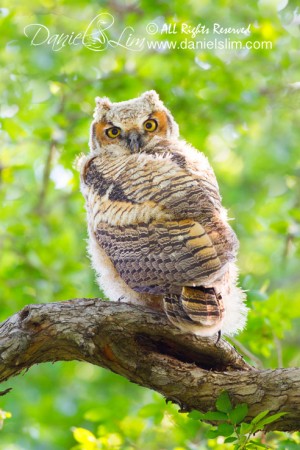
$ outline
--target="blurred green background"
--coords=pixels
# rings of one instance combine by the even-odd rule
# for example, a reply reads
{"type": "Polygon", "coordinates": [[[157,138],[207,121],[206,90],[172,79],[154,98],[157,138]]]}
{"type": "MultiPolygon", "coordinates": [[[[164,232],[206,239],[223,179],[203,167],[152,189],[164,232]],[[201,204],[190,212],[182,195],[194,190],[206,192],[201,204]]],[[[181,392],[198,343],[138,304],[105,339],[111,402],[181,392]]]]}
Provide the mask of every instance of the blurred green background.
{"type": "MultiPolygon", "coordinates": [[[[3,0],[0,10],[1,38],[0,54],[1,118],[0,193],[1,208],[0,235],[0,321],[28,304],[64,300],[72,298],[101,296],[86,254],[86,228],[84,202],[79,190],[78,175],[72,165],[77,154],[86,152],[95,96],[109,96],[114,102],[132,98],[149,89],[156,89],[179,124],[182,136],[207,155],[216,173],[225,205],[241,243],[239,261],[241,285],[248,291],[249,319],[246,329],[233,342],[246,353],[250,362],[264,368],[299,366],[300,236],[300,40],[298,0],[265,0],[246,2],[235,0],[193,0],[169,2],[165,0],[140,1],[34,0],[29,1],[3,0]],[[273,44],[271,49],[243,50],[187,48],[148,48],[160,42],[192,42],[215,39],[224,43],[226,39],[273,44]],[[194,27],[201,24],[212,30],[214,22],[226,27],[251,26],[251,36],[202,34],[193,37],[181,32],[182,22],[194,27]],[[95,22],[89,27],[92,20],[100,13],[106,13],[105,29],[113,16],[114,24],[99,35],[95,22]],[[86,41],[63,45],[57,39],[87,31],[86,41]],[[161,33],[164,23],[177,24],[176,33],[161,33]],[[44,27],[32,42],[36,30],[29,24],[39,24],[44,27]],[[42,33],[49,34],[50,43],[34,45],[42,41],[42,33]],[[126,41],[130,34],[138,41],[126,41]]],[[[95,448],[111,449],[182,450],[233,448],[205,436],[207,427],[189,419],[157,394],[137,386],[101,368],[75,362],[38,365],[24,375],[3,384],[1,388],[13,387],[12,392],[0,399],[0,409],[13,413],[0,432],[0,450],[34,449],[53,450],[76,448],[91,450],[95,448]],[[94,433],[75,430],[71,427],[81,427],[94,433]]],[[[275,448],[288,448],[287,435],[275,435],[270,437],[275,448]]]]}

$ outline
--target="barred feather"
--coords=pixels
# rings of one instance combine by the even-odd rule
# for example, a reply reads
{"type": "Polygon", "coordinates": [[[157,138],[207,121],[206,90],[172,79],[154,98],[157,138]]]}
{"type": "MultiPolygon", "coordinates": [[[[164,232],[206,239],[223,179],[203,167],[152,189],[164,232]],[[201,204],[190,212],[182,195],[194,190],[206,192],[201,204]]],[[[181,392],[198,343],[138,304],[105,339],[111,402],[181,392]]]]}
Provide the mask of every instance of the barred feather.
{"type": "Polygon", "coordinates": [[[120,293],[128,300],[159,302],[163,300],[165,310],[171,321],[182,328],[204,335],[212,334],[222,329],[229,333],[243,327],[246,309],[243,304],[243,293],[236,285],[235,261],[238,244],[235,234],[228,224],[225,210],[222,206],[217,181],[205,156],[177,138],[178,129],[170,114],[158,99],[157,94],[152,92],[147,96],[150,107],[143,104],[145,97],[117,104],[115,109],[108,99],[98,99],[97,108],[91,130],[91,154],[81,158],[78,164],[81,175],[81,189],[86,201],[90,240],[90,248],[93,264],[100,277],[100,283],[109,297],[115,301],[120,293]],[[139,125],[138,111],[147,118],[154,103],[159,110],[153,113],[159,124],[156,136],[138,152],[131,152],[126,145],[108,143],[103,131],[107,122],[121,124],[126,134],[135,121],[135,131],[139,125]],[[102,134],[105,142],[100,142],[102,134]]]}

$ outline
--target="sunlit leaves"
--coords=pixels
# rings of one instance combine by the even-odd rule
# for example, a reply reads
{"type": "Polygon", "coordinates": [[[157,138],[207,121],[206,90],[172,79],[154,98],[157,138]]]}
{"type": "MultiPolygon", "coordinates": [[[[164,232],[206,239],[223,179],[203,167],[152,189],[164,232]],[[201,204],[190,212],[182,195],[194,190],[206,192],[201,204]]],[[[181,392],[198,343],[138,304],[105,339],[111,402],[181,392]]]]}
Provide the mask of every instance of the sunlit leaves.
{"type": "MultiPolygon", "coordinates": [[[[216,411],[210,411],[204,414],[197,411],[192,411],[189,415],[189,419],[204,421],[210,421],[215,424],[207,431],[206,435],[207,439],[213,440],[211,447],[218,449],[218,443],[233,444],[233,447],[229,446],[228,449],[239,450],[255,450],[258,448],[277,448],[278,441],[275,443],[276,447],[266,445],[258,438],[254,434],[264,429],[267,425],[276,421],[287,413],[277,413],[272,415],[269,410],[263,411],[256,416],[250,421],[245,419],[248,413],[248,404],[242,403],[233,406],[227,391],[222,391],[216,401],[216,411]]],[[[296,443],[296,440],[290,442],[296,443]]]]}

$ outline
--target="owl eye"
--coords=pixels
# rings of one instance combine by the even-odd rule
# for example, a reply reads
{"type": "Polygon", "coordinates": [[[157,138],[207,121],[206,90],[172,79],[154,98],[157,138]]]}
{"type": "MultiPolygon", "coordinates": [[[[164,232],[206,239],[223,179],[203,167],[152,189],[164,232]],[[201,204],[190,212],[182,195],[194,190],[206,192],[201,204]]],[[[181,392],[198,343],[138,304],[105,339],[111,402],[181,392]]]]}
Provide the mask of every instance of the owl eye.
{"type": "Polygon", "coordinates": [[[119,136],[121,132],[121,129],[117,127],[111,127],[106,130],[106,134],[108,137],[113,139],[119,136]]]}
{"type": "Polygon", "coordinates": [[[156,120],[152,119],[149,119],[145,121],[143,125],[145,130],[151,132],[155,131],[156,130],[158,125],[156,120]]]}

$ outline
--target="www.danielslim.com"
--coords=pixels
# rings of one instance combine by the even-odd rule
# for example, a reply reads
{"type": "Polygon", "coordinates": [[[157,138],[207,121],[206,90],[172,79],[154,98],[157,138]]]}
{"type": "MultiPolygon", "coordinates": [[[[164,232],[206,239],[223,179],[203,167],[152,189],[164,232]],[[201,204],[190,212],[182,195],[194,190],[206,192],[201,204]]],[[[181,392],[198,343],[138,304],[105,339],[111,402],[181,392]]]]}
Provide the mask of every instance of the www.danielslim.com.
{"type": "Polygon", "coordinates": [[[184,50],[188,49],[193,50],[245,50],[243,49],[252,50],[257,50],[261,49],[272,50],[272,41],[251,41],[235,40],[228,38],[223,39],[225,40],[213,39],[209,40],[205,39],[197,40],[192,40],[186,39],[179,41],[174,41],[162,40],[164,41],[147,40],[145,43],[148,49],[159,50],[157,51],[174,50],[184,50]]]}

